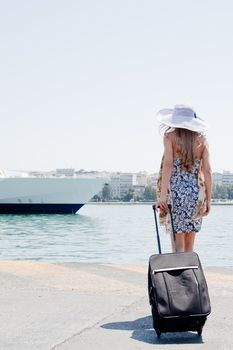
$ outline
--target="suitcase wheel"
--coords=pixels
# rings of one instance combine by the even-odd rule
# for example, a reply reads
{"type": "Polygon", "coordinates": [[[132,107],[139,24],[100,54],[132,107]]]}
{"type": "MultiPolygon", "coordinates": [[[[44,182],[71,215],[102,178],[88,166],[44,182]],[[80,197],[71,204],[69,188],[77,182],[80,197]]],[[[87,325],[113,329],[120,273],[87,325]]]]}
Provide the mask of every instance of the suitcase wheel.
{"type": "Polygon", "coordinates": [[[199,328],[198,332],[198,336],[201,336],[202,334],[202,328],[199,328]]]}
{"type": "Polygon", "coordinates": [[[161,331],[160,330],[156,330],[157,337],[160,338],[161,336],[161,331]]]}

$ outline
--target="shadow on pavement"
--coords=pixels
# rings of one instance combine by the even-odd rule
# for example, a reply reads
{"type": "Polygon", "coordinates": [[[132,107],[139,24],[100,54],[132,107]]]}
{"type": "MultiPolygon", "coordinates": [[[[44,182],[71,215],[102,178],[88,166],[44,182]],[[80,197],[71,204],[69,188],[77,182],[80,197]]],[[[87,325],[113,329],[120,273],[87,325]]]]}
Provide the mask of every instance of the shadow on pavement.
{"type": "Polygon", "coordinates": [[[131,338],[143,342],[153,344],[190,344],[188,343],[194,344],[198,344],[203,343],[203,339],[197,335],[197,332],[184,332],[162,333],[160,340],[158,339],[152,325],[152,316],[145,316],[147,317],[140,318],[133,321],[115,322],[101,325],[102,328],[116,330],[128,330],[128,331],[132,330],[131,338]]]}

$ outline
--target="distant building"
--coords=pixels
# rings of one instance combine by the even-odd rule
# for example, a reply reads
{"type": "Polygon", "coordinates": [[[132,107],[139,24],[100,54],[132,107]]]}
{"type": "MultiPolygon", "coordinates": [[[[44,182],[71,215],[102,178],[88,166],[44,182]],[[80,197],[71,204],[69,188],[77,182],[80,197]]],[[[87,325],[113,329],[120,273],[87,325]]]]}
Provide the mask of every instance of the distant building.
{"type": "Polygon", "coordinates": [[[120,176],[120,190],[121,196],[127,193],[129,189],[136,185],[136,176],[135,174],[127,173],[122,173],[120,176]]]}
{"type": "Polygon", "coordinates": [[[218,172],[213,172],[212,175],[212,180],[214,185],[218,185],[222,186],[223,184],[223,174],[218,172]]]}
{"type": "Polygon", "coordinates": [[[232,173],[229,171],[223,171],[222,178],[222,185],[226,186],[233,185],[233,173],[232,173]]]}
{"type": "Polygon", "coordinates": [[[60,169],[56,169],[56,176],[66,176],[70,177],[74,176],[75,172],[75,169],[73,168],[58,168],[60,169]]]}
{"type": "Polygon", "coordinates": [[[48,173],[40,171],[29,171],[29,176],[38,177],[44,177],[48,176],[48,173]]]}
{"type": "Polygon", "coordinates": [[[143,185],[136,185],[134,186],[133,187],[135,196],[137,196],[137,195],[141,197],[145,196],[144,195],[145,190],[145,186],[143,185]]]}
{"type": "Polygon", "coordinates": [[[158,178],[158,174],[156,173],[154,174],[152,174],[147,177],[147,185],[153,186],[156,187],[158,178]]]}
{"type": "Polygon", "coordinates": [[[146,186],[147,184],[148,175],[144,173],[140,173],[136,174],[136,185],[141,186],[146,186]]]}
{"type": "Polygon", "coordinates": [[[120,197],[120,174],[115,174],[110,177],[110,181],[111,193],[112,197],[120,197]]]}
{"type": "Polygon", "coordinates": [[[136,175],[131,173],[119,173],[112,175],[110,179],[111,193],[113,197],[121,197],[125,195],[129,190],[131,187],[132,189],[135,184],[136,186],[136,175]]]}

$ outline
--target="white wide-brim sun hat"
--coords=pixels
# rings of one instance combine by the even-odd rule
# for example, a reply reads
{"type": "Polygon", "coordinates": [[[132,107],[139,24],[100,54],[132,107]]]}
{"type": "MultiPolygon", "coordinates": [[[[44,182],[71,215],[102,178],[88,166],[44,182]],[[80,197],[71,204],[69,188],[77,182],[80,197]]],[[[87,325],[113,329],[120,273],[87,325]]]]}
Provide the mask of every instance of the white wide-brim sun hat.
{"type": "Polygon", "coordinates": [[[207,131],[208,127],[208,125],[204,120],[197,116],[195,111],[190,107],[183,105],[175,105],[174,108],[162,109],[157,112],[156,116],[158,121],[163,125],[169,126],[175,128],[182,128],[201,133],[207,131]]]}

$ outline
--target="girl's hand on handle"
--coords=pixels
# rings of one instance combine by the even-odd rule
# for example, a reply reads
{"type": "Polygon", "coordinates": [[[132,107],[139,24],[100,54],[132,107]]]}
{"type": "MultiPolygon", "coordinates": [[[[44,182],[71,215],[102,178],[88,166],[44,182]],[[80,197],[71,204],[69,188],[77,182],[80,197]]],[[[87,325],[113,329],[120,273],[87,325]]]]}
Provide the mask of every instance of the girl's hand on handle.
{"type": "Polygon", "coordinates": [[[210,200],[206,202],[206,207],[205,211],[202,216],[207,216],[209,214],[211,207],[211,201],[210,200]]]}
{"type": "Polygon", "coordinates": [[[166,195],[161,195],[157,202],[157,208],[159,208],[163,211],[167,211],[168,209],[167,200],[166,195]]]}

